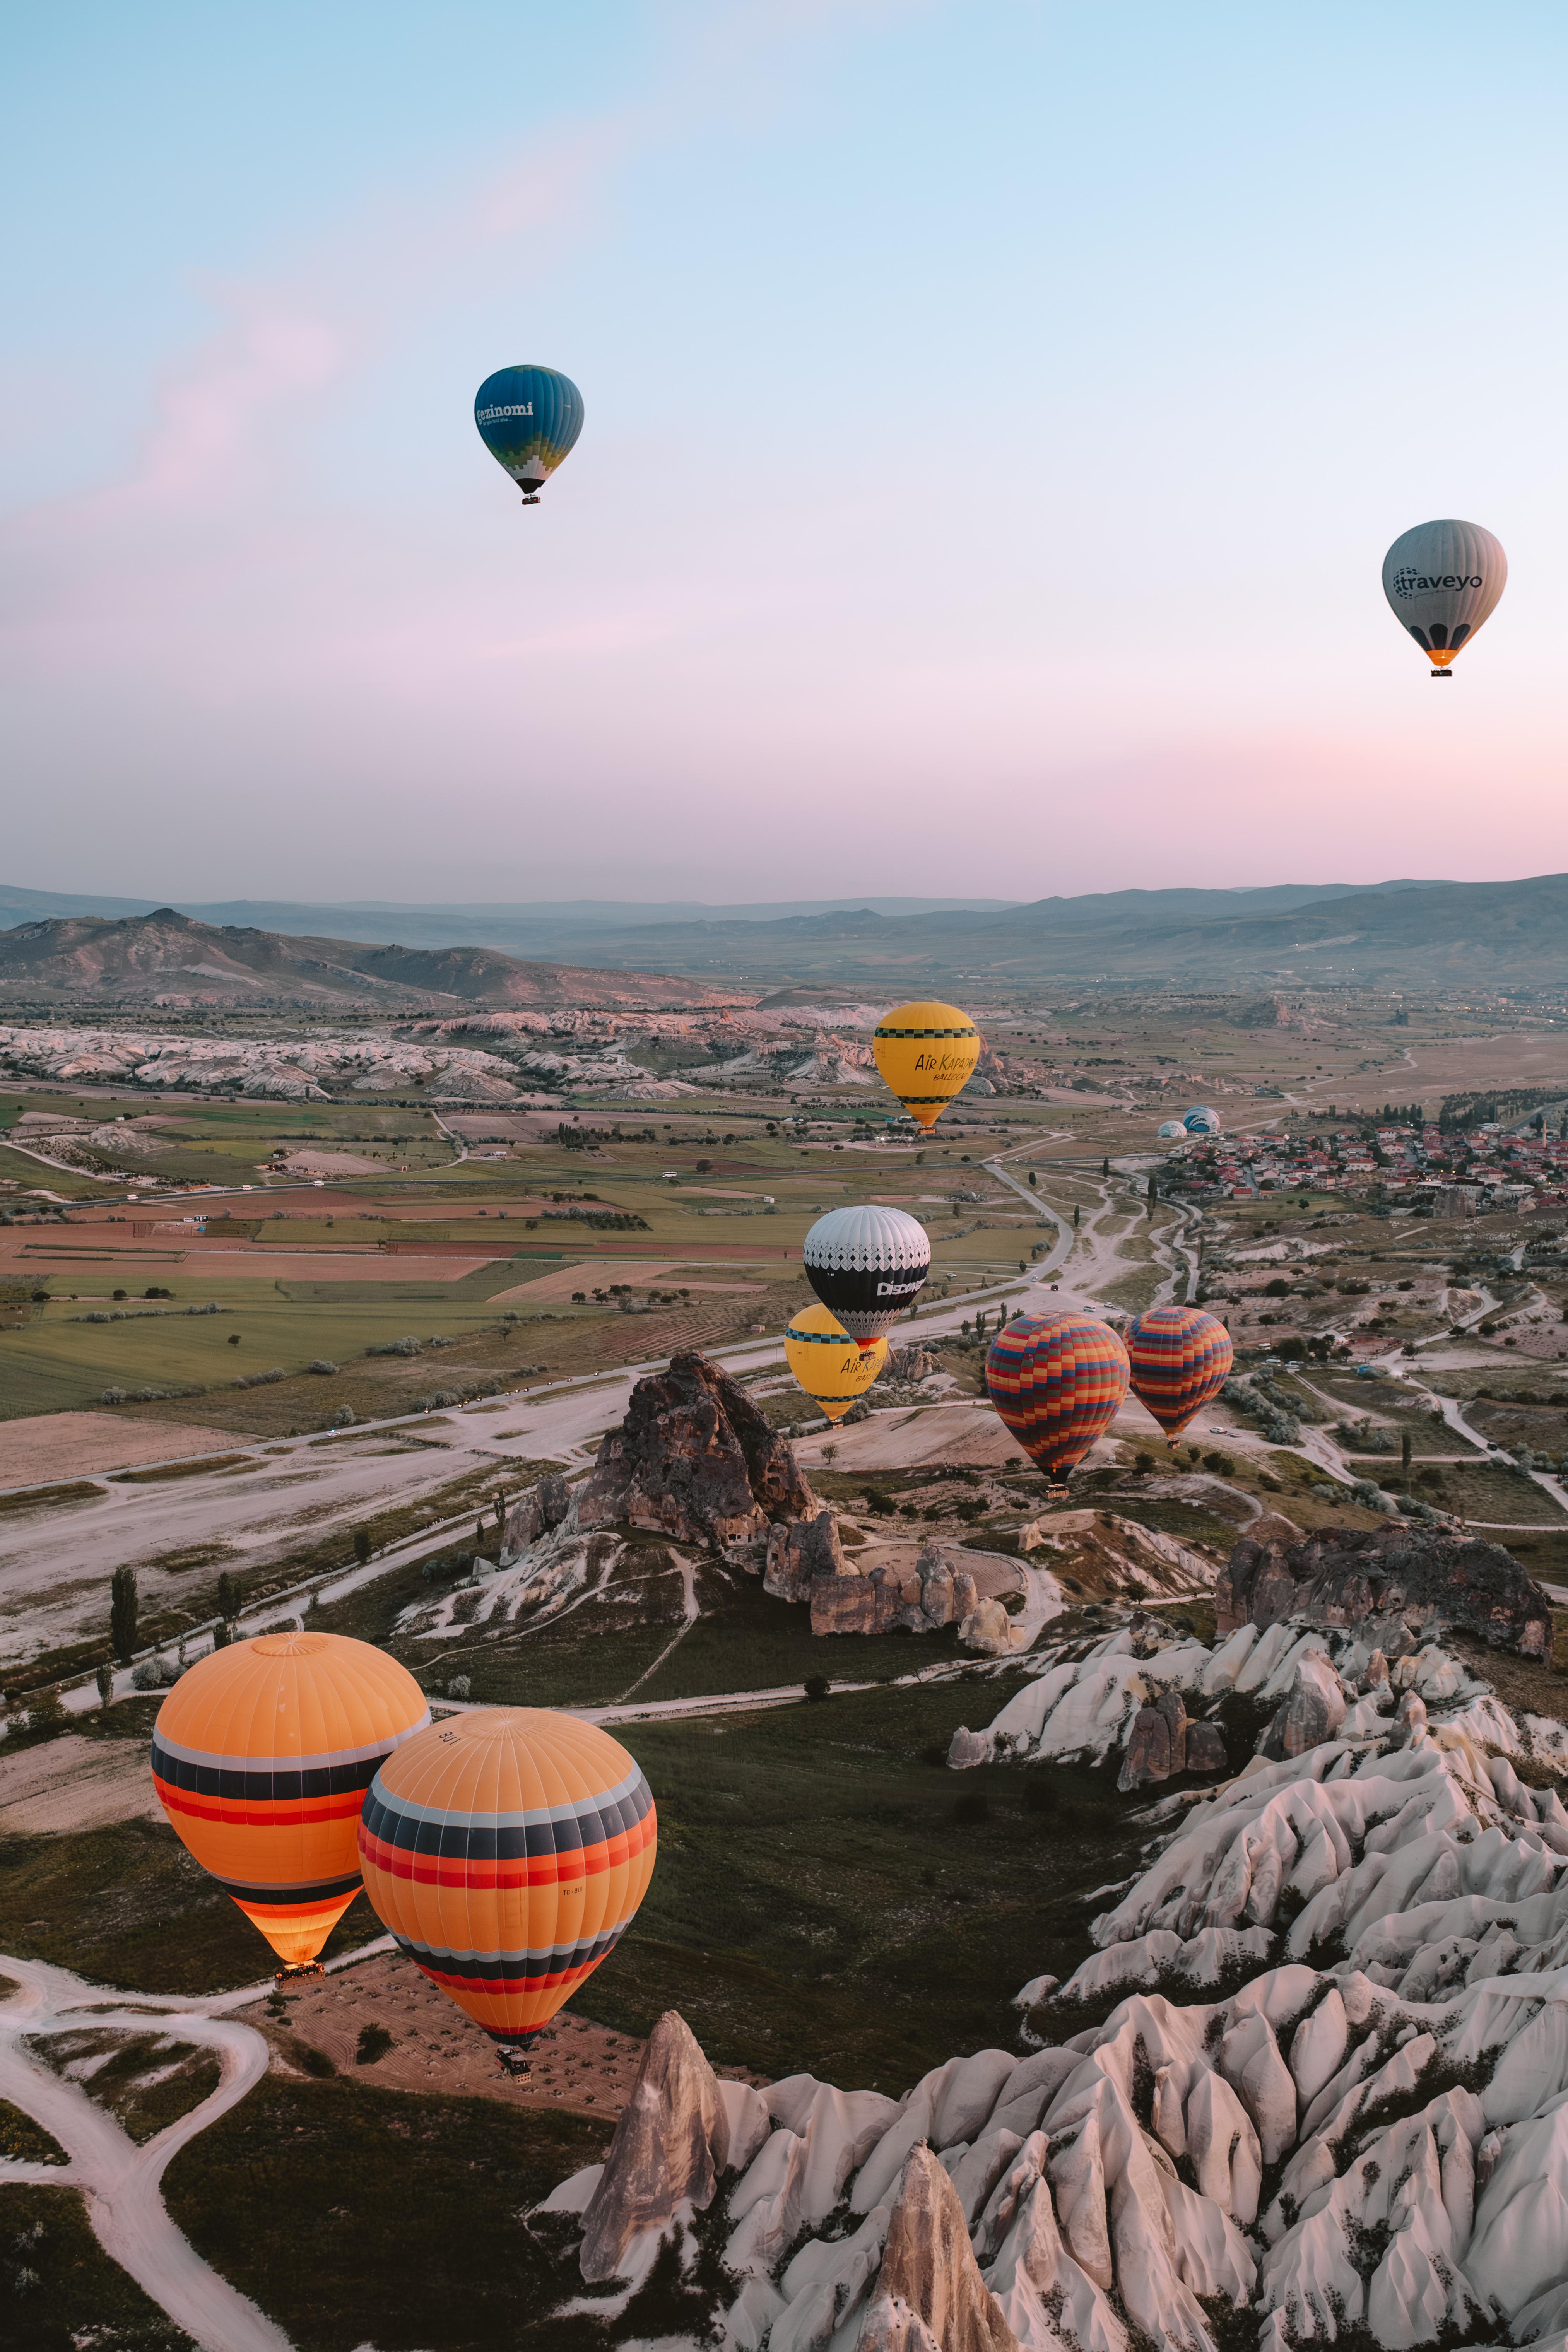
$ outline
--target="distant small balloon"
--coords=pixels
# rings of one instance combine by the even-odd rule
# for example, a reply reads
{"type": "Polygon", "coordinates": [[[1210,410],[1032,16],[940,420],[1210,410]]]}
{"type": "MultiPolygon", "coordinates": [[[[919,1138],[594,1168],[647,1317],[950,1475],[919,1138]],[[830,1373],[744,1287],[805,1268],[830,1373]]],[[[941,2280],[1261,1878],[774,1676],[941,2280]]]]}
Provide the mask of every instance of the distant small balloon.
{"type": "Polygon", "coordinates": [[[873,1053],[883,1081],[920,1126],[928,1130],[972,1076],[981,1051],[981,1040],[971,1020],[958,1008],[937,1002],[920,1002],[899,1006],[884,1015],[874,1033],[873,1053]]]}
{"type": "Polygon", "coordinates": [[[1157,1139],[1170,1140],[1183,1139],[1188,1131],[1183,1120],[1176,1118],[1172,1118],[1162,1123],[1157,1129],[1157,1139]]]}
{"type": "Polygon", "coordinates": [[[538,490],[574,447],[585,415],[582,396],[573,381],[555,371],[533,364],[518,364],[499,369],[483,382],[475,399],[475,423],[488,450],[521,488],[525,504],[538,503],[538,490]]]}
{"type": "Polygon", "coordinates": [[[1190,1134],[1218,1134],[1221,1129],[1221,1121],[1218,1114],[1211,1107],[1194,1106],[1186,1112],[1183,1124],[1184,1130],[1190,1134]]]}
{"type": "Polygon", "coordinates": [[[1500,541],[1482,527],[1457,520],[1437,520],[1413,528],[1394,541],[1383,561],[1383,586],[1392,611],[1431,663],[1433,676],[1447,676],[1455,658],[1495,609],[1507,583],[1507,558],[1500,541]]]}

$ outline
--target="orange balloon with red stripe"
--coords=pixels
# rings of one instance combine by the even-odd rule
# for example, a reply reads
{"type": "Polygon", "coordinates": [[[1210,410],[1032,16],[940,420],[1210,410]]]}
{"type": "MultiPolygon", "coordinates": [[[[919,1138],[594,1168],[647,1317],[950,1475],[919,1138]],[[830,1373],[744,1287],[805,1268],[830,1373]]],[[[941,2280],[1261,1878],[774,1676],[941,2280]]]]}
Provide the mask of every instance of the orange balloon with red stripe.
{"type": "Polygon", "coordinates": [[[472,1710],[442,1722],[399,1748],[378,1771],[366,1800],[359,1833],[362,1869],[370,1903],[402,1950],[499,2044],[524,2047],[614,1948],[635,1915],[652,1876],[657,1843],[657,1813],[645,1777],[628,1752],[595,1725],[552,1711],[500,1707],[472,1710]]]}
{"type": "Polygon", "coordinates": [[[161,1706],[154,1730],[152,1759],[155,1790],[171,1823],[196,1861],[223,1886],[287,1965],[311,1961],[361,1887],[357,1840],[360,1811],[375,1770],[399,1745],[430,1725],[425,1696],[407,1670],[372,1645],[328,1633],[287,1632],[263,1635],[214,1651],[184,1673],[161,1706]]]}

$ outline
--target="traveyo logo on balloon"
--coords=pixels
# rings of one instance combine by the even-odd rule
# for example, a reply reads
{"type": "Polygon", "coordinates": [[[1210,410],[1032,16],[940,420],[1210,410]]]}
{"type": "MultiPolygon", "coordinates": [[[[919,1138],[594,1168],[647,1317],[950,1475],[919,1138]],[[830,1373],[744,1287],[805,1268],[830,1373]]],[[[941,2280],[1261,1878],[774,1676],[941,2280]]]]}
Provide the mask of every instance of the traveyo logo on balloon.
{"type": "Polygon", "coordinates": [[[1482,575],[1445,575],[1439,578],[1429,577],[1405,566],[1395,573],[1391,585],[1394,594],[1406,601],[1416,593],[1478,589],[1483,585],[1482,575]]]}

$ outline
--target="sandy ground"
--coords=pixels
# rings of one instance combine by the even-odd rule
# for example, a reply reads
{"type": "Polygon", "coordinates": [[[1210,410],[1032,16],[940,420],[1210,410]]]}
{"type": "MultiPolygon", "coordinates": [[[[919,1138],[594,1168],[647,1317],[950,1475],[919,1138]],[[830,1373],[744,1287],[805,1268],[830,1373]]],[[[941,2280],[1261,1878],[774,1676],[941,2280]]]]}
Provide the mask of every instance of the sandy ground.
{"type": "MultiPolygon", "coordinates": [[[[384,1952],[289,1994],[289,2031],[326,2052],[342,2070],[387,2089],[477,2095],[516,2105],[563,2107],[617,2117],[631,2089],[643,2044],[564,2011],[556,2017],[548,2039],[537,2043],[528,2081],[510,2080],[499,2068],[493,2047],[480,2029],[398,1952],[384,1952]],[[395,2047],[371,2067],[358,2068],[354,2053],[362,2026],[379,2023],[393,2035],[395,2047]]],[[[262,2022],[268,2013],[259,2006],[244,2013],[252,2022],[262,2022]]]]}
{"type": "Polygon", "coordinates": [[[966,1403],[874,1411],[869,1420],[798,1440],[795,1448],[803,1466],[826,1466],[823,1449],[831,1444],[837,1448],[831,1468],[839,1473],[942,1465],[958,1467],[998,1467],[1025,1462],[1017,1443],[987,1403],[966,1403]]]}
{"type": "Polygon", "coordinates": [[[590,1259],[563,1267],[493,1294],[487,1304],[493,1307],[517,1300],[542,1303],[569,1302],[575,1291],[588,1292],[618,1281],[633,1287],[685,1287],[695,1293],[759,1293],[765,1286],[743,1281],[723,1282],[678,1279],[686,1270],[681,1261],[629,1264],[615,1259],[590,1259]]]}
{"type": "Polygon", "coordinates": [[[138,1817],[163,1820],[140,1743],[89,1739],[78,1734],[68,1734],[9,1756],[0,1748],[0,1831],[31,1834],[75,1832],[138,1817]]]}
{"type": "Polygon", "coordinates": [[[60,1412],[0,1423],[0,1492],[15,1487],[76,1479],[103,1472],[195,1455],[230,1452],[237,1444],[234,1434],[196,1424],[132,1422],[106,1413],[60,1412]]]}
{"type": "Polygon", "coordinates": [[[385,1164],[347,1152],[304,1151],[290,1154],[283,1164],[285,1171],[291,1177],[327,1178],[363,1174],[375,1175],[384,1172],[385,1164]]]}

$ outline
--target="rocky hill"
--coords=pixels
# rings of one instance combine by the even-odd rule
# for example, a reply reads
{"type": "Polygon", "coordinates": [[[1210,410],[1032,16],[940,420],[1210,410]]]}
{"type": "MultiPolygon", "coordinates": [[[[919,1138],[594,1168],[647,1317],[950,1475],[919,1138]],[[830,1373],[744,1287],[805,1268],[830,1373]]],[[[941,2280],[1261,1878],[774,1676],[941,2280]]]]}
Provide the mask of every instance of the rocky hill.
{"type": "Polygon", "coordinates": [[[15,1002],[211,1006],[311,1005],[332,1010],[368,1006],[384,1010],[544,1009],[557,1006],[636,1008],[734,1002],[734,992],[661,973],[526,962],[485,947],[412,948],[289,936],[249,927],[209,926],[165,908],[142,917],[50,919],[0,931],[0,998],[15,1002]]]}

